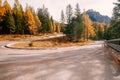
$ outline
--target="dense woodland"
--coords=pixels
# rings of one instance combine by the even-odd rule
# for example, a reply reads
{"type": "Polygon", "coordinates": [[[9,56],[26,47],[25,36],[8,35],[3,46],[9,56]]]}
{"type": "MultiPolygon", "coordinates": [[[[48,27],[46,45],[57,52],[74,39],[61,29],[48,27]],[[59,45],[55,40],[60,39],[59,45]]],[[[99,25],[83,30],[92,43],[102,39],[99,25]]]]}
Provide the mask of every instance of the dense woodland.
{"type": "MultiPolygon", "coordinates": [[[[36,12],[35,11],[31,6],[27,5],[26,4],[26,8],[24,11],[22,6],[19,2],[19,0],[15,0],[14,6],[12,9],[11,7],[7,0],[5,0],[3,4],[2,5],[2,0],[0,0],[0,34],[20,34],[25,35],[23,34],[37,35],[40,33],[63,33],[67,35],[69,41],[76,41],[92,39],[98,40],[105,39],[119,38],[120,37],[119,32],[120,34],[120,19],[120,15],[119,11],[120,9],[120,5],[119,3],[115,3],[116,6],[115,7],[113,10],[113,14],[111,22],[111,24],[102,23],[98,22],[94,22],[90,19],[85,10],[84,11],[82,14],[80,11],[79,4],[76,4],[76,8],[74,10],[70,4],[66,6],[66,12],[64,13],[63,9],[61,12],[61,21],[59,22],[55,21],[49,13],[47,8],[43,5],[43,8],[38,8],[36,12]]],[[[119,0],[118,2],[120,2],[119,0]]]]}

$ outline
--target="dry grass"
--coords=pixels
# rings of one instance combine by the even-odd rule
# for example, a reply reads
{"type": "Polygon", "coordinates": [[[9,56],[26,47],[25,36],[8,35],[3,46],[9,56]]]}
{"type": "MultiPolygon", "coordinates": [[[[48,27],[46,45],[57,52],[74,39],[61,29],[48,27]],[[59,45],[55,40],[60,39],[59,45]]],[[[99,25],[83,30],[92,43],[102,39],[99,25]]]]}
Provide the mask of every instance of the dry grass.
{"type": "Polygon", "coordinates": [[[66,41],[63,39],[52,39],[48,40],[41,41],[27,42],[19,43],[12,45],[16,47],[20,47],[33,48],[52,48],[55,47],[53,48],[62,47],[77,46],[80,46],[91,43],[92,41],[91,40],[87,41],[73,42],[66,41]],[[31,44],[32,42],[32,46],[29,46],[29,44],[31,44]]]}

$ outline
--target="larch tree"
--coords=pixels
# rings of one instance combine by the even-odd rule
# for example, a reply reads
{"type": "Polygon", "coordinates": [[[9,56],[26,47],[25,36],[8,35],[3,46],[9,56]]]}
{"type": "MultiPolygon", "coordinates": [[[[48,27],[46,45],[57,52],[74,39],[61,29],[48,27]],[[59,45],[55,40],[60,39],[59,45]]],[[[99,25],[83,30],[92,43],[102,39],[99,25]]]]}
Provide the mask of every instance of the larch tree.
{"type": "Polygon", "coordinates": [[[61,32],[61,28],[60,23],[57,23],[57,28],[56,26],[57,33],[60,33],[61,32]]]}
{"type": "Polygon", "coordinates": [[[39,32],[40,32],[42,23],[41,22],[39,18],[38,17],[37,15],[35,18],[35,23],[37,27],[38,31],[39,32]]]}
{"type": "Polygon", "coordinates": [[[92,22],[89,17],[86,13],[85,10],[82,17],[83,17],[84,26],[84,30],[83,34],[84,40],[88,39],[87,40],[90,38],[93,38],[95,35],[94,27],[92,26],[92,22]]]}
{"type": "Polygon", "coordinates": [[[54,30],[53,25],[54,21],[53,20],[52,16],[51,15],[50,24],[50,33],[54,33],[54,31],[53,28],[54,30]]]}
{"type": "Polygon", "coordinates": [[[5,0],[4,5],[3,5],[5,9],[5,15],[3,21],[3,28],[2,29],[3,33],[7,34],[11,34],[15,33],[15,28],[16,30],[14,19],[12,14],[12,10],[10,5],[9,4],[7,0],[5,0]]]}
{"type": "Polygon", "coordinates": [[[5,12],[7,13],[8,12],[12,14],[12,10],[10,5],[7,0],[5,0],[4,3],[3,7],[5,8],[5,12]]]}
{"type": "Polygon", "coordinates": [[[35,20],[33,15],[29,7],[27,6],[26,6],[25,19],[27,27],[28,26],[30,34],[34,35],[37,34],[37,28],[35,24],[35,20]]]}
{"type": "Polygon", "coordinates": [[[56,32],[56,24],[57,23],[53,22],[53,31],[56,32]]]}
{"type": "Polygon", "coordinates": [[[3,20],[3,16],[5,15],[5,10],[2,4],[2,0],[0,0],[0,22],[4,21],[3,20]]]}
{"type": "Polygon", "coordinates": [[[2,0],[0,0],[0,33],[2,33],[3,23],[3,19],[5,15],[5,10],[2,4],[2,0]]]}

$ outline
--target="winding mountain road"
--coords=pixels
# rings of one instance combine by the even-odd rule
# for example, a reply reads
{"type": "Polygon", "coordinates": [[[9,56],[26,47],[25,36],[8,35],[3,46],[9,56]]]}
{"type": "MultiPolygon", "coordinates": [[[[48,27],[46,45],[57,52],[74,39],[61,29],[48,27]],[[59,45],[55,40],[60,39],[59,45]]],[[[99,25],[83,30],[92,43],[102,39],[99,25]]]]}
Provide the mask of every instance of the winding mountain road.
{"type": "Polygon", "coordinates": [[[95,41],[95,42],[88,45],[82,46],[71,47],[55,49],[49,50],[51,49],[43,50],[25,50],[13,49],[5,48],[4,45],[13,42],[11,41],[8,42],[2,41],[0,43],[0,80],[120,80],[120,76],[119,75],[120,73],[117,67],[114,62],[109,55],[108,52],[104,52],[103,47],[102,48],[103,41],[95,41]]]}

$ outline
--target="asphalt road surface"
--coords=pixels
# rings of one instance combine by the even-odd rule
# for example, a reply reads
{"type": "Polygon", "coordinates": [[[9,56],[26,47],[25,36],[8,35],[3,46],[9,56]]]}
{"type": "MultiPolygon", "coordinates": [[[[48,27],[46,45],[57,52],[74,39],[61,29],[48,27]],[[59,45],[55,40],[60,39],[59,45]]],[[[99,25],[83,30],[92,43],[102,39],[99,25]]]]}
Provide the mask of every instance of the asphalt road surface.
{"type": "Polygon", "coordinates": [[[120,80],[119,71],[119,69],[115,64],[111,57],[110,57],[108,52],[104,51],[103,46],[102,47],[103,42],[101,41],[97,41],[91,44],[84,46],[80,46],[64,48],[55,49],[49,50],[51,49],[43,50],[22,50],[5,48],[4,45],[12,42],[6,42],[2,41],[4,42],[0,42],[0,80],[120,80]]]}

